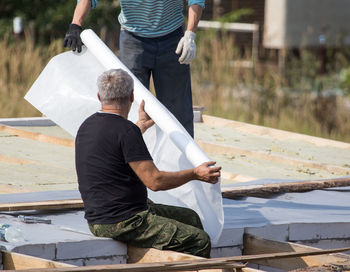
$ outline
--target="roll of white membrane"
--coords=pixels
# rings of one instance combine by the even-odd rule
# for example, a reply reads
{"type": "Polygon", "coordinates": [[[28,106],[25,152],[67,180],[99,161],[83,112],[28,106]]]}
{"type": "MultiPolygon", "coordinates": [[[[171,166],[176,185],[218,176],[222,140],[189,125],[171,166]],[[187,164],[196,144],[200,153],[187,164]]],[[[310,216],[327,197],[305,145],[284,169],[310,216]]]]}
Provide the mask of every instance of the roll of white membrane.
{"type": "MultiPolygon", "coordinates": [[[[210,160],[194,141],[178,121],[141,83],[99,38],[92,30],[86,30],[81,33],[81,37],[86,47],[81,53],[68,52],[55,56],[47,65],[26,95],[25,98],[39,110],[61,127],[74,136],[82,122],[89,116],[101,108],[97,96],[97,77],[103,72],[113,68],[126,70],[134,80],[134,95],[135,99],[128,118],[135,123],[138,118],[138,108],[141,101],[145,100],[145,110],[151,118],[155,121],[156,125],[147,130],[144,136],[145,141],[155,163],[160,170],[169,171],[176,171],[191,168],[210,160]]],[[[192,181],[182,186],[171,190],[160,192],[155,192],[148,190],[149,196],[154,202],[192,208],[198,213],[206,230],[214,243],[219,239],[223,226],[223,213],[221,192],[219,183],[214,185],[198,181],[192,181]]]]}

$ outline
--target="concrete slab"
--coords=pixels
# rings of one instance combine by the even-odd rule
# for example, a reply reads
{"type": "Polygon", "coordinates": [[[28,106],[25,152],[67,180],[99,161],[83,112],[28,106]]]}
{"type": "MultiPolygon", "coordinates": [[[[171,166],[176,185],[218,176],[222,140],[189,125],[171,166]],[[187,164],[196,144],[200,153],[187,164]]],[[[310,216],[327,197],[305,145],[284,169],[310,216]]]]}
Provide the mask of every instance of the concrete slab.
{"type": "Polygon", "coordinates": [[[249,227],[245,228],[245,233],[246,233],[257,236],[261,238],[273,240],[278,241],[288,241],[289,239],[289,224],[286,224],[276,225],[269,224],[261,227],[249,227]]]}
{"type": "Polygon", "coordinates": [[[93,239],[88,239],[81,241],[65,241],[56,243],[56,258],[57,260],[81,258],[86,258],[106,256],[119,255],[126,255],[127,250],[125,245],[119,242],[112,239],[95,238],[93,239]]]}
{"type": "Polygon", "coordinates": [[[242,247],[240,246],[234,246],[230,247],[222,247],[214,248],[212,249],[210,254],[211,258],[228,257],[237,256],[241,256],[242,254],[242,247]]]}
{"type": "Polygon", "coordinates": [[[350,208],[347,204],[350,200],[350,194],[346,191],[334,191],[318,190],[304,193],[290,193],[272,196],[268,198],[260,198],[248,197],[241,200],[234,200],[224,199],[225,229],[245,227],[261,227],[267,225],[276,225],[298,223],[336,223],[340,222],[345,223],[350,223],[350,208]]]}
{"type": "Polygon", "coordinates": [[[335,223],[291,223],[289,229],[289,237],[290,241],[314,240],[335,239],[346,239],[350,238],[350,222],[346,223],[342,222],[335,223]]]}
{"type": "Polygon", "coordinates": [[[28,255],[45,259],[50,260],[54,260],[56,256],[56,245],[52,243],[53,244],[48,244],[42,243],[44,244],[26,244],[19,246],[14,247],[11,251],[14,252],[28,255]]]}
{"type": "Polygon", "coordinates": [[[243,243],[243,238],[244,228],[232,228],[228,229],[224,229],[217,243],[211,245],[215,248],[220,247],[233,246],[238,245],[242,245],[243,243]]]}
{"type": "MultiPolygon", "coordinates": [[[[308,246],[324,249],[341,248],[350,247],[350,239],[348,238],[346,239],[330,239],[320,240],[300,241],[296,241],[296,243],[302,244],[308,246]]],[[[342,253],[349,254],[350,254],[350,251],[346,251],[342,253]]]]}
{"type": "MultiPolygon", "coordinates": [[[[118,263],[123,260],[126,260],[127,252],[126,245],[112,239],[95,237],[90,232],[86,221],[84,218],[84,211],[31,211],[4,213],[0,216],[0,222],[7,223],[21,229],[24,234],[25,242],[21,243],[11,243],[0,241],[0,245],[8,250],[29,255],[52,260],[65,261],[72,264],[84,264],[84,260],[90,258],[100,259],[107,258],[118,263]],[[51,220],[53,224],[27,224],[20,221],[17,217],[19,214],[28,215],[33,215],[51,220]]],[[[17,198],[22,196],[23,201],[37,200],[56,199],[64,193],[64,191],[59,191],[56,196],[53,192],[42,192],[22,194],[7,195],[3,198],[0,197],[2,203],[11,201],[11,197],[17,198]]],[[[68,191],[66,197],[68,199],[80,194],[76,191],[68,191]]]]}

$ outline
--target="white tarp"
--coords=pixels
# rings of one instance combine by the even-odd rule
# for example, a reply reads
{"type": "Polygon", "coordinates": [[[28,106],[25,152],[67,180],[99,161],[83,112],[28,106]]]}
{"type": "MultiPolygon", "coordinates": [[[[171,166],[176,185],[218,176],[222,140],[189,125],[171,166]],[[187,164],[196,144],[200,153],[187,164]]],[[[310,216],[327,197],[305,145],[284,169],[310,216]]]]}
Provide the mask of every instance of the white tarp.
{"type": "MultiPolygon", "coordinates": [[[[138,108],[141,101],[145,100],[145,110],[157,124],[145,132],[144,138],[148,148],[158,168],[165,171],[173,171],[190,168],[210,160],[197,145],[178,121],[141,83],[120,61],[96,35],[92,30],[84,30],[81,35],[83,41],[86,47],[82,53],[66,52],[52,58],[24,98],[61,127],[75,136],[80,125],[87,117],[100,109],[100,104],[97,98],[97,77],[104,71],[114,68],[121,68],[129,72],[134,80],[134,91],[135,101],[132,106],[129,116],[130,121],[136,122],[138,117],[138,108]]],[[[214,243],[220,237],[224,220],[220,187],[219,183],[214,185],[197,181],[192,181],[178,188],[161,192],[148,191],[150,199],[157,203],[188,207],[194,209],[199,215],[206,230],[214,243]]]]}

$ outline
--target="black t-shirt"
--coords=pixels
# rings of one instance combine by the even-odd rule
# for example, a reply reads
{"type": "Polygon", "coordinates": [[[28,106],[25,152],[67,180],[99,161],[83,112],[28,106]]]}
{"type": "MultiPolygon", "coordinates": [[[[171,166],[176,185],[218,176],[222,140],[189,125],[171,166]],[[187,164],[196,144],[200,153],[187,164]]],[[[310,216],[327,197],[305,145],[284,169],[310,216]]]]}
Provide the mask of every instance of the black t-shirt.
{"type": "Polygon", "coordinates": [[[76,150],[76,169],[78,178],[79,188],[85,207],[85,217],[89,224],[112,224],[126,219],[143,210],[147,209],[147,191],[145,186],[130,167],[128,163],[133,161],[152,160],[144,141],[140,130],[136,125],[120,116],[113,114],[97,112],[85,120],[78,130],[75,143],[76,150]]]}

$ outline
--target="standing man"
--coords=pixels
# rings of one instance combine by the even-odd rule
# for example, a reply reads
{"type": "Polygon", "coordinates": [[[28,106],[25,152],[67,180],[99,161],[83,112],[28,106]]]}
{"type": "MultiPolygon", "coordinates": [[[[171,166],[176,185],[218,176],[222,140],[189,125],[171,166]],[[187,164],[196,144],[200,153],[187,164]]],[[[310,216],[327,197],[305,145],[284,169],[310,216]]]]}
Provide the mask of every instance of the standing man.
{"type": "MultiPolygon", "coordinates": [[[[157,97],[180,122],[193,138],[193,119],[192,96],[189,64],[196,55],[195,32],[204,7],[205,0],[188,0],[188,24],[184,34],[182,27],[184,21],[183,8],[183,0],[120,0],[121,12],[118,18],[121,25],[120,44],[120,59],[143,84],[147,88],[149,88],[151,74],[152,75],[157,97]]],[[[80,52],[82,43],[80,37],[83,21],[90,9],[97,5],[98,0],[79,0],[74,13],[73,20],[65,37],[64,45],[80,52]]]]}
{"type": "Polygon", "coordinates": [[[154,164],[141,135],[154,123],[144,111],[144,101],[140,104],[139,119],[136,125],[127,119],[134,98],[133,91],[133,80],[128,73],[120,69],[112,69],[103,73],[98,79],[98,96],[101,103],[101,110],[87,118],[80,127],[77,134],[75,144],[76,150],[76,168],[80,192],[84,203],[85,215],[92,233],[97,236],[108,237],[139,247],[151,247],[163,250],[172,250],[209,258],[211,246],[209,237],[203,229],[199,216],[191,209],[159,204],[147,204],[147,192],[146,187],[154,191],[167,190],[178,187],[192,180],[198,180],[213,184],[217,183],[220,176],[221,167],[212,167],[216,162],[206,162],[195,168],[172,172],[160,171],[154,164]]]}

